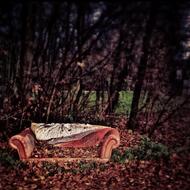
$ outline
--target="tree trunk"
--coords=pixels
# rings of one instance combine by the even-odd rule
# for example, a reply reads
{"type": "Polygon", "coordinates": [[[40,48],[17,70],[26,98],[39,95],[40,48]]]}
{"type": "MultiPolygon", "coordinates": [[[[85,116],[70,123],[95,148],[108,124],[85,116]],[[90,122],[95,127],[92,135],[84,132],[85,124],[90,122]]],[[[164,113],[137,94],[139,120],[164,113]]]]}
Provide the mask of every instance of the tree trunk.
{"type": "Polygon", "coordinates": [[[20,75],[22,83],[22,87],[21,92],[25,94],[26,90],[30,88],[31,78],[31,73],[33,58],[34,42],[33,44],[34,32],[34,17],[33,15],[35,11],[35,3],[27,2],[23,4],[23,10],[22,14],[23,20],[23,27],[22,32],[23,30],[22,37],[21,53],[20,64],[20,75]]]}
{"type": "Polygon", "coordinates": [[[131,108],[130,116],[127,126],[128,124],[128,128],[133,129],[135,129],[139,103],[141,92],[143,85],[144,78],[146,71],[147,63],[149,54],[150,42],[152,35],[156,18],[157,12],[157,7],[158,5],[154,2],[152,2],[150,8],[149,18],[148,18],[147,22],[143,39],[142,50],[143,53],[141,57],[138,69],[137,80],[135,86],[132,103],[131,108]]]}
{"type": "Polygon", "coordinates": [[[121,56],[123,37],[124,39],[124,34],[121,28],[120,31],[120,35],[119,40],[117,46],[115,50],[115,54],[113,62],[113,69],[111,75],[109,86],[108,93],[108,101],[107,106],[105,110],[105,113],[108,114],[113,113],[115,109],[116,105],[118,101],[119,96],[118,87],[118,79],[117,75],[118,75],[117,71],[119,68],[119,64],[121,60],[121,56]]]}

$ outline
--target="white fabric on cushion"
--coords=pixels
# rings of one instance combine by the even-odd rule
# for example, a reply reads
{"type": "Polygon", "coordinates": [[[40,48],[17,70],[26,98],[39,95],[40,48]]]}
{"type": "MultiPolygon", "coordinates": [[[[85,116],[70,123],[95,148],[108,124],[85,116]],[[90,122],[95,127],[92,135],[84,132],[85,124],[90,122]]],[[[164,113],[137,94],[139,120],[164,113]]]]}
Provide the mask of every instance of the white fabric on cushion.
{"type": "MultiPolygon", "coordinates": [[[[59,138],[65,138],[65,142],[79,139],[97,130],[105,128],[107,128],[109,127],[97,125],[84,124],[72,123],[74,124],[66,123],[53,123],[49,124],[41,123],[32,123],[31,128],[37,140],[49,140],[59,138]]],[[[63,140],[62,141],[63,143],[63,140]]]]}

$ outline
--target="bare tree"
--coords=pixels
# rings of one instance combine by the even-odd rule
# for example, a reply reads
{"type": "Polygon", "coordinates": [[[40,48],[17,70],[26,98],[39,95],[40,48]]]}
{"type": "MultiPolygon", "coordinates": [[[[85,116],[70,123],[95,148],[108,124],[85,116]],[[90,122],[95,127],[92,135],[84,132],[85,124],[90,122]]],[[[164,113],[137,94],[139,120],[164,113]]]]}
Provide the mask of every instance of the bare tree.
{"type": "Polygon", "coordinates": [[[145,29],[144,34],[142,48],[142,53],[138,69],[137,79],[135,85],[135,86],[132,103],[131,108],[130,117],[128,123],[128,128],[134,129],[137,121],[137,117],[139,102],[142,88],[147,65],[150,47],[150,40],[152,36],[155,22],[156,16],[157,16],[158,4],[154,2],[152,2],[149,8],[149,14],[147,20],[145,29]]]}

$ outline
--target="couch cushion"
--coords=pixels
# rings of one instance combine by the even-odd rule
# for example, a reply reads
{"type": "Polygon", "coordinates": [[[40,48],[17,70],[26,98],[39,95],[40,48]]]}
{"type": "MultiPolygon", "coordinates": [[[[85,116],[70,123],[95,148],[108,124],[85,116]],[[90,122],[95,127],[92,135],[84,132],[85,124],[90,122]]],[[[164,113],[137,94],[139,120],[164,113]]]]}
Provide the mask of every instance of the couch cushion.
{"type": "Polygon", "coordinates": [[[54,140],[52,139],[63,139],[60,141],[65,142],[66,142],[74,140],[78,140],[91,133],[102,129],[109,128],[111,128],[110,127],[98,125],[85,124],[73,123],[52,123],[48,124],[42,123],[32,123],[31,125],[31,129],[33,132],[37,140],[44,140],[49,141],[50,144],[53,144],[54,140]]]}

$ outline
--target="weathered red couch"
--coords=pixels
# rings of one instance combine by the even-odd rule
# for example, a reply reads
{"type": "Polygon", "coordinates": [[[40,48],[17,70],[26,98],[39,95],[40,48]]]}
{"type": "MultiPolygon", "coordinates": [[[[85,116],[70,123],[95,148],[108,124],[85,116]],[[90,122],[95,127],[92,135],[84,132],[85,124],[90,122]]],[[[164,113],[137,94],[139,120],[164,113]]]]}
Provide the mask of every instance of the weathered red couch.
{"type": "MultiPolygon", "coordinates": [[[[75,148],[80,147],[88,147],[93,146],[98,144],[100,147],[99,156],[100,157],[95,159],[87,158],[85,159],[88,160],[94,160],[106,162],[110,159],[112,153],[112,149],[116,148],[119,146],[120,142],[120,136],[118,130],[110,127],[107,128],[99,129],[92,133],[87,135],[81,139],[79,140],[75,140],[67,142],[56,144],[53,146],[57,146],[62,148],[67,147],[71,147],[75,148]]],[[[47,160],[51,161],[60,160],[65,161],[80,160],[80,158],[31,158],[32,153],[34,149],[36,143],[38,143],[38,142],[35,138],[35,136],[30,128],[26,128],[25,130],[9,139],[9,144],[10,146],[18,151],[19,157],[22,160],[29,160],[36,161],[43,160],[41,161],[47,160]]]]}

